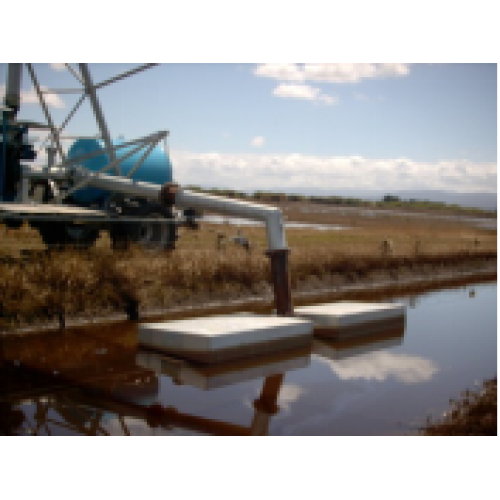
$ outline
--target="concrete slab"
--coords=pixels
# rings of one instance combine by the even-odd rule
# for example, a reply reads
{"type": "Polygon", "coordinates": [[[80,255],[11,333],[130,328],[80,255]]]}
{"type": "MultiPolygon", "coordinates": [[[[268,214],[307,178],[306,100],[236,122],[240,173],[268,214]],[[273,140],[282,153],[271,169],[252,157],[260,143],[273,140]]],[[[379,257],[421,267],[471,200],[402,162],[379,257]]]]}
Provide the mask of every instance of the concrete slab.
{"type": "Polygon", "coordinates": [[[221,315],[175,321],[155,323],[144,323],[139,325],[138,343],[142,347],[153,350],[167,353],[183,358],[206,363],[215,363],[229,360],[245,358],[310,345],[312,341],[312,331],[313,327],[311,321],[299,318],[272,316],[244,313],[240,314],[221,315]]]}
{"type": "Polygon", "coordinates": [[[335,337],[347,337],[379,332],[388,327],[394,322],[404,321],[406,309],[405,305],[396,303],[372,303],[341,301],[339,302],[300,307],[295,309],[295,316],[312,321],[315,329],[315,335],[335,337]]]}
{"type": "Polygon", "coordinates": [[[309,365],[311,357],[311,347],[288,350],[284,353],[255,357],[242,360],[231,361],[214,364],[206,365],[170,357],[163,354],[141,349],[136,353],[136,363],[141,367],[152,370],[161,375],[166,375],[172,378],[176,384],[188,385],[207,390],[223,387],[276,374],[282,374],[289,371],[303,368],[309,365]]]}

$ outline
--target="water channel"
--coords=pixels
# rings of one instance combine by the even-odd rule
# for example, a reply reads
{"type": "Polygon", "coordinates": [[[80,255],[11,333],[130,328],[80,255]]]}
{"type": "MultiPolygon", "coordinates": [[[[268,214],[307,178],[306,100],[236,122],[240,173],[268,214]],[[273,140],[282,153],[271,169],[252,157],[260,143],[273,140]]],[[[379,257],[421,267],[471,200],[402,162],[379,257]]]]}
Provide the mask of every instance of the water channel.
{"type": "Polygon", "coordinates": [[[438,416],[448,409],[448,399],[458,397],[463,390],[476,388],[484,379],[497,376],[497,287],[495,282],[441,290],[389,300],[405,303],[407,307],[405,325],[377,335],[346,342],[326,343],[316,339],[312,348],[291,351],[274,356],[208,368],[169,357],[158,359],[136,349],[136,324],[128,323],[88,328],[71,329],[63,333],[28,334],[22,337],[7,335],[0,338],[0,434],[41,435],[105,434],[160,435],[210,434],[329,435],[412,435],[429,415],[438,416]]]}

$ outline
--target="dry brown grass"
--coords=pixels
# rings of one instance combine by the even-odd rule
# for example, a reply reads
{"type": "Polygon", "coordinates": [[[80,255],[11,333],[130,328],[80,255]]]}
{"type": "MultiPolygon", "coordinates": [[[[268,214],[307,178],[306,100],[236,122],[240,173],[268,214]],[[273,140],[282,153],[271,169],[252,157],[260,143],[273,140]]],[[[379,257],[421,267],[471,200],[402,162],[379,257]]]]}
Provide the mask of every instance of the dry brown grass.
{"type": "MultiPolygon", "coordinates": [[[[108,237],[103,233],[95,248],[88,251],[70,250],[46,253],[36,232],[24,226],[20,231],[4,234],[0,241],[0,327],[71,317],[99,315],[123,311],[133,303],[144,309],[167,308],[182,304],[198,305],[210,300],[224,300],[255,296],[269,296],[272,291],[269,280],[269,263],[264,254],[266,245],[264,228],[249,227],[242,230],[252,244],[251,254],[230,242],[224,250],[217,250],[217,233],[222,232],[227,236],[234,236],[237,229],[232,225],[207,225],[198,231],[181,230],[178,249],[171,253],[151,252],[134,248],[125,252],[110,252],[108,237]],[[20,258],[22,248],[34,250],[31,256],[20,258]]],[[[293,289],[311,289],[319,285],[326,286],[403,276],[407,273],[433,273],[445,268],[458,268],[465,263],[472,267],[496,260],[496,231],[482,230],[464,225],[414,219],[404,224],[393,218],[384,224],[339,231],[322,231],[298,229],[287,229],[288,243],[291,249],[291,275],[293,289]],[[381,255],[381,242],[386,239],[393,241],[394,253],[390,256],[381,255]]]]}
{"type": "Polygon", "coordinates": [[[439,419],[434,420],[429,418],[426,425],[421,431],[422,434],[430,436],[463,436],[467,435],[484,436],[497,436],[497,378],[483,381],[483,386],[477,391],[473,391],[467,390],[462,393],[459,400],[450,400],[450,409],[439,419]]]}

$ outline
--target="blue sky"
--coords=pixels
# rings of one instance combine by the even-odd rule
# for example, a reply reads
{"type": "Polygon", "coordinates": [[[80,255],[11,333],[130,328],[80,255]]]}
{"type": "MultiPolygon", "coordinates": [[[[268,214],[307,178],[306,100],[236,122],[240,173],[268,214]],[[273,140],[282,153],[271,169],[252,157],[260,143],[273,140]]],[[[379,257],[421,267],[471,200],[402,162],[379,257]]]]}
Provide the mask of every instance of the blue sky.
{"type": "MultiPolygon", "coordinates": [[[[168,130],[170,152],[174,166],[174,177],[181,183],[235,188],[292,191],[302,188],[329,189],[334,193],[344,189],[383,190],[436,189],[463,192],[496,192],[497,154],[497,64],[409,64],[405,63],[363,64],[162,64],[98,92],[113,138],[122,135],[131,139],[159,130],[168,130]]],[[[75,87],[76,80],[56,65],[36,64],[40,82],[48,87],[75,87]]],[[[67,129],[70,134],[93,134],[97,131],[89,107],[81,110],[67,129]]],[[[43,116],[32,101],[29,77],[26,71],[23,76],[24,104],[19,117],[42,120],[43,116]]],[[[134,67],[126,64],[90,64],[95,82],[134,67]]],[[[56,122],[60,123],[76,100],[76,96],[64,94],[50,103],[56,122]]],[[[0,64],[0,90],[5,81],[6,64],[0,64]]]]}

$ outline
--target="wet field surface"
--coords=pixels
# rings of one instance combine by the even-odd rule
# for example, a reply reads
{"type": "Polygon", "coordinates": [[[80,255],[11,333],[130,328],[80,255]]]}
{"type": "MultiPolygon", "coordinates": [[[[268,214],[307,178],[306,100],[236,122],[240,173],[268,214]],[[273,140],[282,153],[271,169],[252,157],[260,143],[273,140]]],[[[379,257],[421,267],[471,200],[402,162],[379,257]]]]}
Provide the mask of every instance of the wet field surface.
{"type": "Polygon", "coordinates": [[[166,356],[154,356],[137,348],[137,324],[126,323],[23,336],[7,335],[0,338],[0,434],[49,435],[173,435],[196,434],[231,435],[370,435],[415,434],[428,415],[438,416],[447,410],[449,398],[457,398],[463,390],[476,388],[484,379],[497,375],[497,283],[486,283],[390,299],[407,305],[406,322],[369,335],[360,334],[355,340],[322,341],[316,338],[312,346],[239,362],[229,362],[209,367],[166,356]]]}
{"type": "MultiPolygon", "coordinates": [[[[464,224],[474,227],[490,230],[495,230],[497,227],[497,218],[477,217],[460,215],[440,214],[424,214],[417,212],[411,212],[400,210],[365,209],[356,207],[331,207],[313,206],[300,208],[298,213],[307,214],[311,214],[334,215],[346,217],[351,216],[359,216],[366,219],[368,225],[372,219],[383,217],[396,219],[400,218],[409,219],[424,219],[445,222],[452,222],[464,224]]],[[[262,222],[255,221],[243,218],[215,215],[205,215],[202,219],[202,221],[214,224],[227,224],[237,226],[263,226],[262,222]]],[[[335,230],[350,229],[347,226],[335,224],[325,224],[309,222],[299,222],[287,221],[284,226],[288,228],[325,230],[335,230]]]]}
{"type": "MultiPolygon", "coordinates": [[[[205,215],[201,220],[201,222],[215,224],[237,226],[247,226],[264,227],[264,223],[257,221],[243,218],[213,215],[205,215]]],[[[287,228],[298,229],[313,229],[323,231],[348,229],[345,227],[340,225],[324,224],[293,222],[285,222],[284,226],[287,228]]]]}

